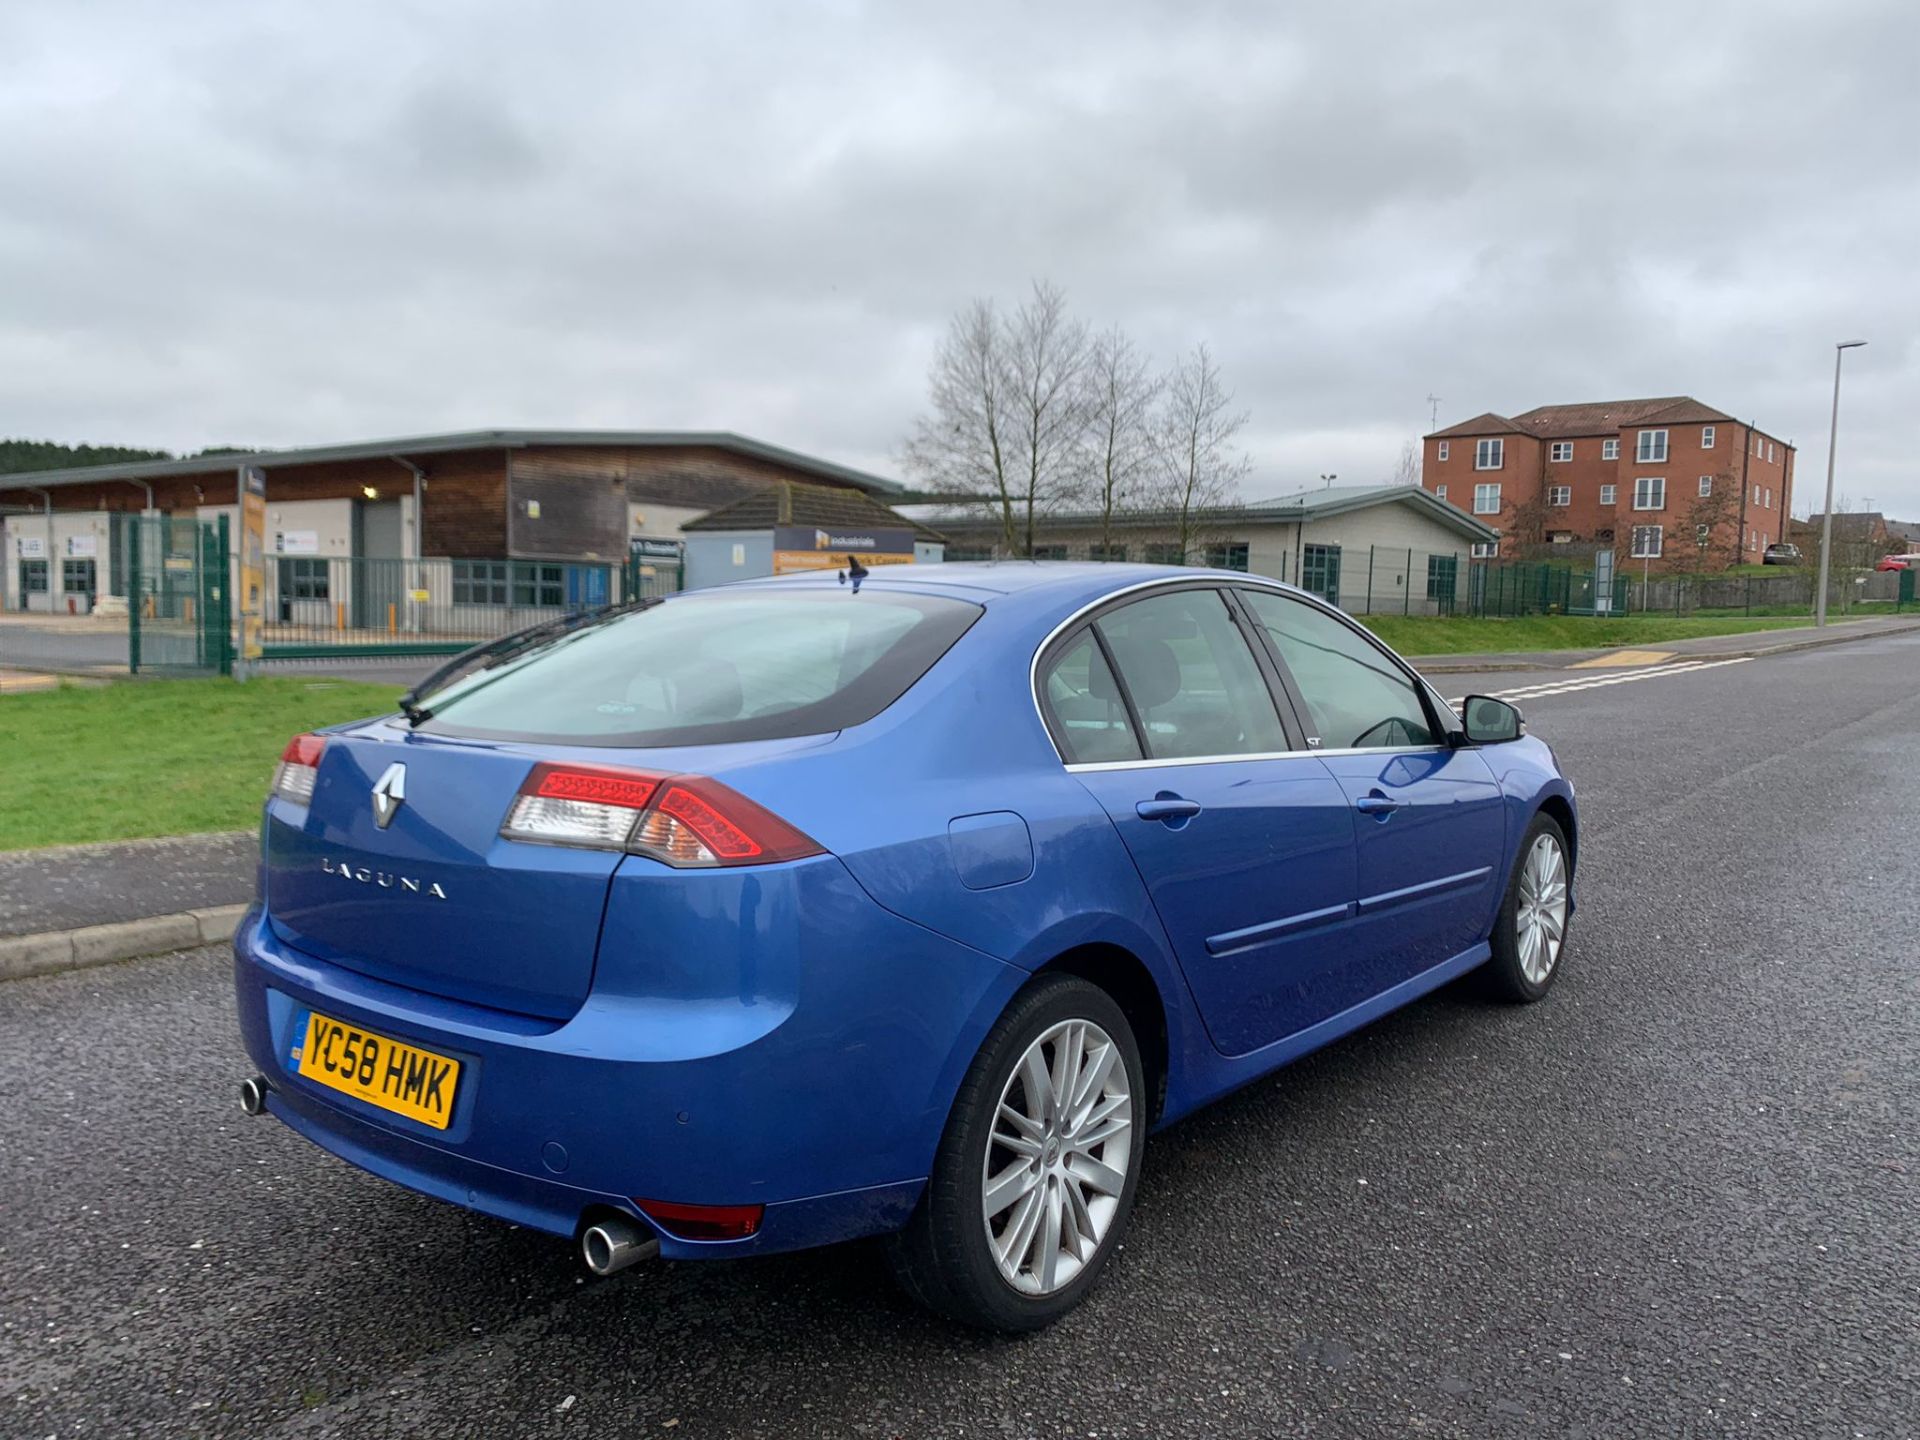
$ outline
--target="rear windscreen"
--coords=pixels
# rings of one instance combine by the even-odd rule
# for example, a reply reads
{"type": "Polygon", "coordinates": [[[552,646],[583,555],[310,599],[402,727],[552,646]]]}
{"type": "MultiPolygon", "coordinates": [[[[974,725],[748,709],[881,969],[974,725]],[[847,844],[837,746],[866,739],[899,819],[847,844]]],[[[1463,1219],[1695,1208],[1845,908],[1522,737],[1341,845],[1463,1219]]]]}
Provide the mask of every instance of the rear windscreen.
{"type": "Polygon", "coordinates": [[[555,639],[550,645],[461,677],[443,690],[420,698],[432,715],[417,727],[426,732],[464,736],[634,747],[736,742],[818,734],[862,723],[890,705],[948,649],[981,612],[977,605],[945,598],[881,592],[791,591],[686,595],[555,639]]]}

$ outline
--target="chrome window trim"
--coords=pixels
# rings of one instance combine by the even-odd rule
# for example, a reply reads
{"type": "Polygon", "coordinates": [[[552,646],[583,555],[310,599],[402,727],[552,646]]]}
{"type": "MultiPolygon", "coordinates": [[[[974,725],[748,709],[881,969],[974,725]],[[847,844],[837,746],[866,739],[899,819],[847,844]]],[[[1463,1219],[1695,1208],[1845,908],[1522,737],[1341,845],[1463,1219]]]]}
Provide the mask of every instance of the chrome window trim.
{"type": "Polygon", "coordinates": [[[1416,689],[1426,694],[1443,725],[1459,717],[1430,682],[1393,651],[1336,607],[1290,583],[1242,573],[1201,570],[1187,575],[1160,577],[1112,590],[1074,611],[1049,631],[1033,652],[1029,666],[1029,697],[1041,728],[1056,756],[1067,773],[1312,756],[1420,754],[1453,749],[1446,744],[1396,747],[1320,748],[1309,745],[1298,750],[1104,762],[1067,762],[1053,736],[1038,689],[1038,662],[1060,638],[1089,615],[1122,597],[1153,589],[1204,586],[1219,589],[1236,587],[1265,589],[1300,601],[1324,612],[1353,630],[1389,660],[1416,689]]]}
{"type": "Polygon", "coordinates": [[[1449,752],[1453,747],[1429,744],[1420,746],[1394,747],[1360,747],[1296,750],[1140,760],[1067,763],[1064,768],[1070,774],[1216,764],[1245,761],[1356,756],[1393,756],[1449,752]]]}

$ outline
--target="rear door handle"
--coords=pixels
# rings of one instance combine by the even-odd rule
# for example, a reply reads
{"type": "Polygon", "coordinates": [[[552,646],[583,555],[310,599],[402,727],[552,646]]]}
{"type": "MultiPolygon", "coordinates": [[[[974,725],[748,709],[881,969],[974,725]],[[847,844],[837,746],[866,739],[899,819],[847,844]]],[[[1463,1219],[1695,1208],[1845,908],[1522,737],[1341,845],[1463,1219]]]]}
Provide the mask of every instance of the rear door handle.
{"type": "Polygon", "coordinates": [[[1387,815],[1406,806],[1408,802],[1393,798],[1378,790],[1358,798],[1355,802],[1355,808],[1363,813],[1378,815],[1387,815]]]}
{"type": "Polygon", "coordinates": [[[1197,802],[1177,796],[1161,796],[1154,799],[1138,802],[1136,806],[1136,814],[1145,821],[1170,821],[1187,819],[1201,812],[1202,806],[1197,802]]]}

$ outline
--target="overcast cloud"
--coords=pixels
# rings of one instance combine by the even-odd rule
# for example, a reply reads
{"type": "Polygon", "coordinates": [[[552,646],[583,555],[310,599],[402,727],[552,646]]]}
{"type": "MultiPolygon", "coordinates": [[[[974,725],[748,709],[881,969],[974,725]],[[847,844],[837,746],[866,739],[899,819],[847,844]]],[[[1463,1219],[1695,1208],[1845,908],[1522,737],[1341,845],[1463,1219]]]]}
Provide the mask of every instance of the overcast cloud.
{"type": "Polygon", "coordinates": [[[0,9],[0,435],[189,448],[218,443],[299,444],[486,426],[724,427],[894,475],[937,334],[970,296],[1019,298],[1032,276],[1051,277],[1087,319],[1120,322],[1161,357],[1206,338],[1249,415],[1252,499],[1338,472],[1344,482],[1385,479],[1438,393],[1441,422],[1553,402],[1688,392],[1802,446],[1796,509],[1818,508],[1834,341],[1869,338],[1848,360],[1839,488],[1855,502],[1919,519],[1920,9],[1908,0],[1630,4],[944,4],[70,4],[0,9]]]}

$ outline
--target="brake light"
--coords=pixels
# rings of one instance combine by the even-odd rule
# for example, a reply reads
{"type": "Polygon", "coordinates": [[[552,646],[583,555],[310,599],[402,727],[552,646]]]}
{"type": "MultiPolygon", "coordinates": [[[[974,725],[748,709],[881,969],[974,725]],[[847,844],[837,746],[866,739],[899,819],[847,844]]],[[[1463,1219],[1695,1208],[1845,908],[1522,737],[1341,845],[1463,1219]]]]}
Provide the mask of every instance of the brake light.
{"type": "Polygon", "coordinates": [[[764,1213],[764,1205],[701,1205],[636,1198],[635,1203],[642,1212],[676,1238],[692,1240],[730,1240],[747,1238],[758,1232],[764,1213]]]}
{"type": "Polygon", "coordinates": [[[599,766],[545,763],[532,768],[501,828],[502,837],[527,842],[628,850],[679,868],[707,868],[775,863],[821,853],[821,846],[777,816],[715,780],[697,776],[664,777],[641,771],[599,766]]]}
{"type": "Polygon", "coordinates": [[[631,848],[678,867],[705,867],[772,863],[822,853],[818,844],[767,810],[714,780],[684,775],[669,782],[636,831],[631,848]]]}
{"type": "Polygon", "coordinates": [[[326,737],[314,734],[302,734],[290,740],[283,751],[272,780],[271,793],[277,797],[299,805],[309,805],[314,790],[318,767],[326,745],[326,737]]]}

